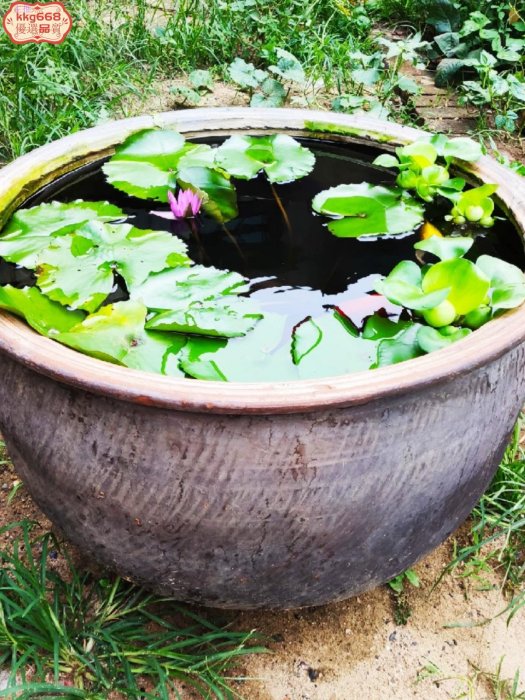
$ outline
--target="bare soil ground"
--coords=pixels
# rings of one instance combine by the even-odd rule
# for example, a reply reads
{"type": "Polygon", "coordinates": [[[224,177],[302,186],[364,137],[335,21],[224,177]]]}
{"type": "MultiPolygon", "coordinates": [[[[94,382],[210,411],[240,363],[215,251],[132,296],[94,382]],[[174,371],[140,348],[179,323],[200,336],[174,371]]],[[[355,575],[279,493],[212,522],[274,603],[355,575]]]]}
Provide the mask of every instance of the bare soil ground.
{"type": "MultiPolygon", "coordinates": [[[[507,627],[507,614],[500,614],[509,604],[495,573],[486,574],[483,580],[462,576],[460,572],[448,573],[434,589],[434,584],[451,557],[455,538],[464,539],[465,527],[415,567],[422,583],[420,588],[409,587],[400,601],[385,586],[354,599],[318,608],[281,612],[247,612],[209,611],[215,621],[227,622],[242,630],[256,629],[270,640],[270,654],[247,657],[239,673],[251,678],[236,685],[245,700],[403,700],[413,698],[442,700],[462,697],[472,700],[509,700],[514,697],[496,686],[498,682],[520,675],[519,690],[525,692],[525,609],[520,610],[507,627]],[[408,616],[406,624],[400,624],[400,619],[408,616]]],[[[6,462],[0,469],[0,526],[26,518],[36,520],[43,532],[51,526],[22,486],[9,504],[8,498],[17,479],[10,464],[6,462]]],[[[5,546],[8,534],[0,544],[5,546]]]]}

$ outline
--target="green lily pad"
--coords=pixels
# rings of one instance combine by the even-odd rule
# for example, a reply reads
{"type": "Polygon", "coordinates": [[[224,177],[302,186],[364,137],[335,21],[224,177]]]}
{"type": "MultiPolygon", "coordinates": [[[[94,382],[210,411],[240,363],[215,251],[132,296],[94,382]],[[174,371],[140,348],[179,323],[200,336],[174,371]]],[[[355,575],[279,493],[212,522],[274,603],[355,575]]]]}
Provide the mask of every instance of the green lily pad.
{"type": "Polygon", "coordinates": [[[146,323],[146,328],[161,331],[174,331],[174,332],[225,338],[244,336],[248,331],[252,330],[257,322],[262,318],[262,314],[256,312],[252,304],[247,299],[231,296],[217,299],[207,302],[193,302],[179,309],[166,311],[156,315],[146,323]]]}
{"type": "Polygon", "coordinates": [[[199,379],[222,381],[236,381],[245,382],[290,380],[298,378],[297,370],[292,361],[289,343],[283,343],[286,320],[277,314],[265,314],[265,316],[245,338],[236,338],[229,341],[209,338],[190,338],[181,352],[180,366],[189,376],[199,379]]]}
{"type": "Polygon", "coordinates": [[[215,159],[217,164],[231,175],[238,178],[247,180],[255,177],[259,172],[264,171],[269,181],[273,183],[284,183],[293,181],[303,177],[311,172],[315,164],[315,156],[310,150],[300,145],[296,140],[289,136],[281,134],[269,136],[232,136],[217,149],[215,159]]]}
{"type": "Polygon", "coordinates": [[[26,287],[19,289],[10,285],[0,286],[0,308],[5,309],[25,319],[28,324],[38,332],[43,335],[54,337],[57,333],[67,331],[84,319],[85,315],[82,311],[71,311],[52,301],[36,287],[26,287]]]}
{"type": "Polygon", "coordinates": [[[147,310],[144,305],[130,300],[109,305],[90,315],[82,322],[74,326],[67,332],[62,332],[55,336],[56,341],[96,358],[133,368],[173,376],[184,376],[178,367],[178,358],[180,351],[186,342],[186,337],[181,335],[155,332],[145,330],[144,326],[147,310]]]}
{"type": "Polygon", "coordinates": [[[0,239],[0,256],[9,261],[26,267],[30,269],[34,268],[40,251],[48,246],[50,236],[63,235],[75,230],[83,224],[91,220],[106,221],[114,221],[126,216],[120,208],[106,202],[93,202],[77,200],[70,203],[64,203],[55,201],[24,209],[18,210],[11,218],[3,230],[0,239]]]}
{"type": "Polygon", "coordinates": [[[187,143],[180,133],[168,129],[148,129],[129,136],[116,150],[115,154],[102,168],[109,182],[118,189],[136,197],[164,202],[168,202],[168,191],[173,190],[177,185],[197,191],[203,199],[203,207],[211,216],[224,223],[237,215],[236,196],[235,189],[228,176],[215,165],[214,160],[216,150],[207,145],[187,143]]]}
{"type": "Polygon", "coordinates": [[[369,235],[399,234],[409,232],[423,221],[424,213],[423,207],[412,197],[402,195],[400,190],[363,183],[358,184],[340,185],[321,192],[314,199],[312,205],[316,212],[328,216],[339,217],[328,224],[329,230],[338,237],[357,237],[369,235]]]}
{"type": "Polygon", "coordinates": [[[490,286],[490,280],[475,264],[462,258],[441,261],[430,267],[424,276],[422,282],[422,289],[426,294],[447,291],[445,298],[453,305],[458,315],[463,315],[481,305],[486,296],[490,286]]]}
{"type": "Polygon", "coordinates": [[[297,326],[293,333],[291,350],[294,363],[298,366],[299,374],[301,379],[341,375],[358,371],[368,370],[374,360],[377,346],[374,342],[359,337],[355,328],[350,324],[338,313],[331,310],[321,316],[307,320],[297,326]]]}
{"type": "Polygon", "coordinates": [[[164,310],[179,310],[192,302],[204,302],[224,295],[239,294],[247,289],[245,278],[237,273],[199,265],[188,268],[178,267],[160,272],[149,276],[139,284],[130,284],[128,288],[132,299],[142,301],[149,309],[164,310]]]}
{"type": "Polygon", "coordinates": [[[168,267],[191,264],[186,254],[186,245],[179,239],[166,232],[137,229],[129,224],[113,225],[96,222],[87,223],[75,233],[52,239],[49,246],[40,256],[37,271],[37,284],[44,293],[54,300],[65,305],[90,311],[97,309],[110,293],[114,284],[114,272],[118,272],[129,287],[141,284],[151,272],[156,272],[168,267]]]}

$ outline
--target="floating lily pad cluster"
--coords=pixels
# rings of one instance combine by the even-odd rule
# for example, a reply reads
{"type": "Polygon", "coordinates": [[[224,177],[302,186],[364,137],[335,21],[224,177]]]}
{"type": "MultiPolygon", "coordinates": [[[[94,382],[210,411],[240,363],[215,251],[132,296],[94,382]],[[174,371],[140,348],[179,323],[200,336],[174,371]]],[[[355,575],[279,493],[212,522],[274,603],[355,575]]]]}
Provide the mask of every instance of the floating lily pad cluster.
{"type": "MultiPolygon", "coordinates": [[[[395,156],[386,154],[376,159],[376,165],[398,169],[397,188],[365,183],[338,185],[313,197],[313,211],[328,218],[327,229],[340,238],[407,234],[421,226],[423,240],[415,245],[417,261],[403,260],[374,289],[375,311],[358,328],[341,307],[327,306],[322,314],[298,319],[290,335],[284,316],[262,312],[250,297],[248,280],[235,272],[197,265],[189,257],[185,243],[171,232],[137,229],[120,208],[106,202],[49,203],[16,212],[0,236],[0,256],[33,274],[34,287],[0,286],[0,306],[24,318],[36,331],[87,355],[126,366],[167,375],[221,381],[272,381],[320,377],[366,370],[411,359],[457,342],[494,317],[525,302],[525,276],[516,266],[484,254],[474,262],[466,258],[474,239],[459,235],[445,237],[425,219],[425,203],[440,195],[454,201],[450,219],[459,227],[473,221],[487,227],[492,224],[494,184],[466,190],[464,179],[449,177],[448,168],[454,158],[476,160],[480,149],[468,139],[449,139],[439,136],[398,149],[395,156]],[[392,304],[400,311],[389,318],[392,304]]],[[[153,201],[170,202],[172,213],[161,216],[179,218],[195,216],[201,204],[208,215],[223,224],[238,215],[234,179],[249,180],[261,175],[267,179],[288,226],[287,215],[274,187],[309,175],[316,162],[312,152],[287,135],[233,136],[217,147],[189,142],[172,130],[144,130],[127,138],[103,168],[109,183],[129,195],[153,201]]]]}

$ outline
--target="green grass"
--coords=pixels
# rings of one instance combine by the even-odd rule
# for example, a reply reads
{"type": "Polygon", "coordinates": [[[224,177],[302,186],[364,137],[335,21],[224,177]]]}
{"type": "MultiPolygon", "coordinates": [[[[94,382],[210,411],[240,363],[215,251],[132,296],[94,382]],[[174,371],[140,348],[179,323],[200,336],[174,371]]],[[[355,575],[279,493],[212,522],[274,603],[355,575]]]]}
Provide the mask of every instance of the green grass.
{"type": "Polygon", "coordinates": [[[509,613],[510,619],[525,603],[525,451],[519,441],[523,424],[523,417],[515,428],[511,442],[507,449],[503,460],[489,488],[472,514],[472,525],[469,543],[459,549],[449,567],[466,566],[467,574],[481,578],[488,569],[496,569],[502,576],[502,587],[508,591],[510,598],[509,606],[504,612],[509,613]]]}
{"type": "MultiPolygon", "coordinates": [[[[62,45],[36,44],[14,45],[4,32],[0,32],[0,161],[7,161],[35,147],[96,123],[112,114],[118,114],[120,106],[129,93],[138,92],[152,80],[156,68],[155,63],[146,63],[148,39],[142,12],[130,14],[118,9],[108,16],[108,23],[101,20],[100,13],[104,13],[104,2],[96,4],[96,10],[90,9],[86,0],[78,0],[71,9],[74,19],[74,27],[62,45]]],[[[4,13],[10,2],[0,0],[0,10],[4,13]]],[[[139,0],[137,7],[143,6],[143,1],[139,0]]]]}
{"type": "Polygon", "coordinates": [[[73,697],[88,700],[105,700],[110,692],[135,700],[150,698],[161,700],[178,697],[181,685],[191,688],[200,697],[220,700],[242,696],[230,687],[224,675],[242,655],[264,651],[260,646],[246,646],[254,638],[252,633],[235,632],[222,628],[169,600],[160,598],[120,579],[100,580],[78,569],[50,533],[35,539],[31,537],[31,522],[24,521],[0,528],[0,535],[10,531],[16,535],[8,551],[0,551],[0,668],[10,667],[9,687],[0,692],[0,697],[16,697],[21,699],[73,697]],[[62,560],[61,575],[49,565],[58,550],[62,560]]]}

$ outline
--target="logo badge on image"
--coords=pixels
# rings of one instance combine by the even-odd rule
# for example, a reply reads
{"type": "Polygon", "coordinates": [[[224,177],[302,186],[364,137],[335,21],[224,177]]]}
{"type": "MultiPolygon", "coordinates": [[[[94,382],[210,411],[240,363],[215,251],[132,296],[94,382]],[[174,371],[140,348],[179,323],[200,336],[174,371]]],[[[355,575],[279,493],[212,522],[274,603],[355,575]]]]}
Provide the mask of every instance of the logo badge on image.
{"type": "Polygon", "coordinates": [[[32,4],[17,1],[12,3],[3,19],[3,27],[12,42],[17,44],[34,43],[44,43],[58,44],[63,42],[72,27],[72,17],[61,2],[41,3],[32,4]]]}

